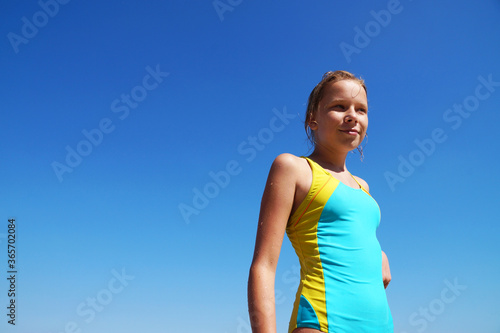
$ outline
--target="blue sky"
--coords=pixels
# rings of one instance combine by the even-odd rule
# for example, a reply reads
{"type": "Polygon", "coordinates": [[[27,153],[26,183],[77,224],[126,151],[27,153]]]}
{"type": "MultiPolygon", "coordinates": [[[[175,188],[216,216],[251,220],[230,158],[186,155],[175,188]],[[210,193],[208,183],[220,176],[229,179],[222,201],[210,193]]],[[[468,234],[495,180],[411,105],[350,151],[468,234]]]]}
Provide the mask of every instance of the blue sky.
{"type": "MultiPolygon", "coordinates": [[[[286,3],[257,1],[88,2],[44,0],[28,4],[10,1],[1,4],[2,113],[0,118],[2,150],[0,247],[2,276],[7,276],[7,219],[17,219],[16,327],[7,323],[7,279],[0,279],[1,332],[249,332],[245,287],[253,250],[260,200],[270,164],[283,151],[303,156],[309,153],[303,122],[306,97],[325,71],[343,69],[364,77],[368,88],[370,124],[363,163],[354,152],[348,159],[348,170],[366,180],[383,213],[377,236],[390,261],[393,280],[387,291],[397,333],[430,332],[500,332],[499,246],[497,129],[500,118],[500,1],[477,2],[408,0],[371,2],[291,1],[286,3]]],[[[278,332],[286,331],[298,280],[298,262],[288,240],[284,240],[276,277],[278,332]]]]}

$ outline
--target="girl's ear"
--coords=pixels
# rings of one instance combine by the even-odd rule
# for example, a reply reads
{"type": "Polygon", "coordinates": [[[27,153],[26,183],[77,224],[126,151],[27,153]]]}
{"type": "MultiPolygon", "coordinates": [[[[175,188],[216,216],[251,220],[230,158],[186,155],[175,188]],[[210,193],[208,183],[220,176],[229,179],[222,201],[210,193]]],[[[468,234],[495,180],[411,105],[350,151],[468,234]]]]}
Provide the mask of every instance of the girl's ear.
{"type": "Polygon", "coordinates": [[[317,121],[313,120],[310,120],[308,125],[310,125],[308,126],[312,129],[310,130],[317,130],[318,125],[317,121]]]}

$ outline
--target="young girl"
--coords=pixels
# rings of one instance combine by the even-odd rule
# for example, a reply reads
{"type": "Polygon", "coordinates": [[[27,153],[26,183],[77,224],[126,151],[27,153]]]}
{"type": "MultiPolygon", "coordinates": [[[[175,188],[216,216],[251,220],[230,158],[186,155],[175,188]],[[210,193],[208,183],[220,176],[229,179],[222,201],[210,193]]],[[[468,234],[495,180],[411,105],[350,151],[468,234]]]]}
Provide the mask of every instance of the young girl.
{"type": "Polygon", "coordinates": [[[298,333],[329,332],[357,333],[366,332],[393,332],[392,316],[388,306],[385,290],[391,279],[388,261],[376,237],[376,230],[380,221],[380,210],[375,200],[370,196],[368,184],[363,180],[350,174],[345,164],[348,153],[357,148],[362,153],[360,145],[366,134],[368,123],[367,91],[364,81],[345,71],[326,72],[321,82],[310,93],[305,123],[306,131],[314,146],[314,152],[309,157],[299,157],[289,154],[281,154],[273,162],[262,198],[254,256],[250,270],[248,290],[250,321],[254,333],[276,332],[274,289],[276,268],[285,230],[293,246],[301,264],[301,278],[289,326],[289,332],[298,333]]]}

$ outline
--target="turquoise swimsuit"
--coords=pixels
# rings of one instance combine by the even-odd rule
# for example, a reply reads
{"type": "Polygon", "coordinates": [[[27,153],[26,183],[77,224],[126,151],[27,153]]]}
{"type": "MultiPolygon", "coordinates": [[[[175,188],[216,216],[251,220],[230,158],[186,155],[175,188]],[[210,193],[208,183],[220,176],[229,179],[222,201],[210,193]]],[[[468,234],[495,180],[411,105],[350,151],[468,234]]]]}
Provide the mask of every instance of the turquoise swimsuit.
{"type": "Polygon", "coordinates": [[[301,278],[289,327],[289,333],[299,327],[313,328],[324,332],[347,333],[357,333],[368,332],[372,333],[393,332],[393,323],[382,279],[382,261],[381,248],[376,237],[376,230],[380,222],[380,211],[377,203],[362,186],[358,189],[347,186],[338,180],[312,160],[306,158],[312,169],[313,178],[311,187],[306,197],[288,221],[287,234],[299,258],[301,269],[301,278]]]}

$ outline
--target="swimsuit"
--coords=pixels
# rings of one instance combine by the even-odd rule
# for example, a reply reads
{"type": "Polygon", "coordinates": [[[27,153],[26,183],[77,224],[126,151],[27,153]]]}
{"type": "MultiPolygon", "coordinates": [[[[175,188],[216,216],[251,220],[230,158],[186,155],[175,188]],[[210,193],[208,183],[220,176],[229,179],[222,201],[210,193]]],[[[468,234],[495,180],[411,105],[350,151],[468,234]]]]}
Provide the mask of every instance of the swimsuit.
{"type": "Polygon", "coordinates": [[[381,248],[376,236],[376,230],[380,222],[380,212],[378,204],[358,182],[361,188],[356,189],[343,184],[315,162],[306,158],[312,170],[312,184],[306,197],[288,221],[286,232],[299,258],[301,269],[301,278],[295,301],[288,332],[300,327],[314,328],[323,332],[347,333],[378,332],[393,332],[393,323],[382,279],[382,259],[381,248]]]}

